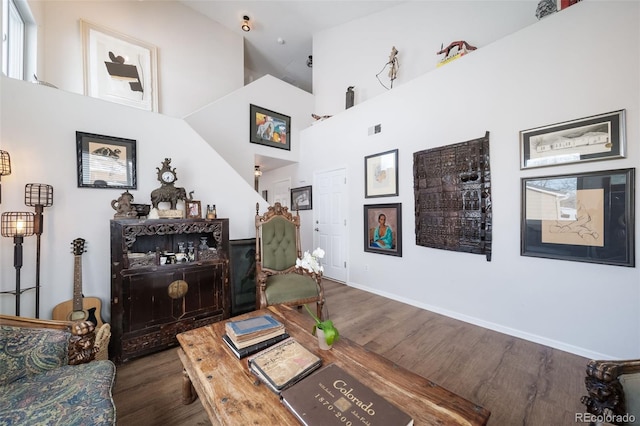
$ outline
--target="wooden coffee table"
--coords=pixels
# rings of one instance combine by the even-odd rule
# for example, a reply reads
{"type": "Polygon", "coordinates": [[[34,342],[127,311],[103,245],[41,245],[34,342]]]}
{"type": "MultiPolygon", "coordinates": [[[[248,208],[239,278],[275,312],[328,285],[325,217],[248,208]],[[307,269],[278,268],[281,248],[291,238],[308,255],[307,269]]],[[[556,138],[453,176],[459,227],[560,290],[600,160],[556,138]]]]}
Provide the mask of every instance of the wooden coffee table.
{"type": "MultiPolygon", "coordinates": [[[[328,351],[319,350],[316,338],[311,335],[312,322],[309,316],[285,306],[271,306],[266,309],[238,316],[234,320],[268,313],[283,323],[288,333],[307,348],[322,358],[323,364],[334,363],[340,366],[413,417],[415,425],[443,424],[450,425],[485,425],[490,415],[489,411],[386,359],[343,337],[328,351]]],[[[214,424],[233,425],[274,425],[299,424],[295,417],[281,403],[278,396],[264,385],[248,370],[247,359],[238,360],[223,342],[224,325],[223,321],[176,335],[181,347],[177,351],[184,367],[183,402],[187,405],[195,400],[194,388],[210,418],[214,424]]]]}

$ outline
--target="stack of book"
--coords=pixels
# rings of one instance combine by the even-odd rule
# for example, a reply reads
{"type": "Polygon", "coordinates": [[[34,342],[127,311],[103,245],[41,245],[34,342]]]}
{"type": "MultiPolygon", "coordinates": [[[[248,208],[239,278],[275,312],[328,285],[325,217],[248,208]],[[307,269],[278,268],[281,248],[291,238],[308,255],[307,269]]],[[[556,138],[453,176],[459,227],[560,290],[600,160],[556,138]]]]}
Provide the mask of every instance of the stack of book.
{"type": "Polygon", "coordinates": [[[254,374],[275,393],[279,394],[283,391],[306,377],[321,366],[322,361],[319,357],[308,350],[293,338],[288,338],[248,358],[249,370],[254,374]]]}
{"type": "Polygon", "coordinates": [[[289,337],[285,329],[284,325],[269,315],[260,316],[243,320],[229,321],[225,324],[225,329],[226,333],[223,337],[223,340],[235,355],[240,359],[269,347],[289,337]]]}

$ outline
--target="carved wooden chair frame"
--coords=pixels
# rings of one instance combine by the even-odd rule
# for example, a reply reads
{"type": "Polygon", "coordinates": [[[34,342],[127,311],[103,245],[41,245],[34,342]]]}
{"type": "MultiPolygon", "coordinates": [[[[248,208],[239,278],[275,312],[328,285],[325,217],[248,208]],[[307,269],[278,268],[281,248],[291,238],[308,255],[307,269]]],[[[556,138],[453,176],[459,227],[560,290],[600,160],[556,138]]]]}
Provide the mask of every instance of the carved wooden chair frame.
{"type": "Polygon", "coordinates": [[[295,231],[297,258],[302,258],[300,238],[300,217],[298,211],[294,216],[288,209],[288,207],[282,206],[280,202],[276,202],[273,206],[269,206],[267,211],[261,216],[259,212],[259,203],[256,203],[256,214],[255,218],[256,238],[256,309],[264,309],[267,305],[266,289],[268,277],[273,275],[292,274],[292,273],[309,276],[315,281],[318,288],[318,295],[315,297],[298,299],[289,301],[282,304],[299,307],[305,304],[316,302],[317,307],[317,315],[321,320],[325,300],[322,282],[322,272],[316,273],[310,272],[303,268],[298,268],[294,265],[284,270],[275,270],[262,266],[262,238],[261,229],[262,225],[277,217],[283,218],[295,225],[295,231]]]}
{"type": "MultiPolygon", "coordinates": [[[[588,361],[586,372],[585,383],[588,395],[581,398],[581,402],[586,406],[589,413],[598,416],[624,416],[627,412],[625,396],[623,387],[619,380],[620,375],[640,373],[640,359],[638,360],[624,360],[614,361],[594,360],[588,361]]],[[[613,424],[624,424],[615,422],[613,424]]]]}

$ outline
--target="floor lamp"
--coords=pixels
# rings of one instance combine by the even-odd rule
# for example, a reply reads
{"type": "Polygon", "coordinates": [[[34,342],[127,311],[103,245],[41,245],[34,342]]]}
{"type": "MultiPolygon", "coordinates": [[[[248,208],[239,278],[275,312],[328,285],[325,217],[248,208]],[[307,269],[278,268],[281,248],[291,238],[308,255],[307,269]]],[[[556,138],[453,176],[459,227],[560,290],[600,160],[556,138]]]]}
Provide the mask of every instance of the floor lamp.
{"type": "Polygon", "coordinates": [[[25,205],[35,207],[35,213],[34,232],[37,238],[36,247],[36,264],[35,287],[35,317],[39,319],[40,285],[40,264],[41,242],[41,236],[43,232],[43,208],[53,206],[53,188],[51,185],[35,183],[30,183],[25,186],[25,205]]]}
{"type": "Polygon", "coordinates": [[[14,243],[14,266],[16,270],[16,286],[15,291],[1,292],[6,293],[14,294],[16,302],[15,315],[20,317],[20,297],[22,292],[27,290],[21,290],[20,285],[20,269],[22,266],[22,259],[23,250],[22,245],[24,237],[33,235],[34,231],[34,213],[28,212],[7,212],[1,214],[0,221],[0,231],[2,236],[7,237],[13,237],[14,243]]]}

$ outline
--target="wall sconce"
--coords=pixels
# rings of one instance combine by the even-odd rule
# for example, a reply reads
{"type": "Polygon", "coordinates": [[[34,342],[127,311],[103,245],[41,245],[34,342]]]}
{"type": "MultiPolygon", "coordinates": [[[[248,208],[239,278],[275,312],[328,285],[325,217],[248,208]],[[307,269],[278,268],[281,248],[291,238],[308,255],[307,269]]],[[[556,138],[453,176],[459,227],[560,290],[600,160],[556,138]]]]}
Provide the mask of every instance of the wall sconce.
{"type": "MultiPolygon", "coordinates": [[[[11,173],[11,165],[9,153],[6,151],[0,150],[0,180],[2,176],[10,175],[11,173]]],[[[1,202],[1,186],[0,188],[0,204],[1,202]]]]}
{"type": "Polygon", "coordinates": [[[40,285],[40,264],[41,242],[41,235],[43,232],[43,208],[53,206],[53,188],[51,185],[35,183],[30,183],[25,186],[25,205],[35,207],[35,215],[34,232],[37,238],[36,249],[35,304],[35,317],[39,319],[40,285]]]}
{"type": "Polygon", "coordinates": [[[258,191],[259,189],[259,179],[262,175],[262,172],[259,165],[255,165],[254,168],[254,187],[255,191],[258,191]]]}
{"type": "Polygon", "coordinates": [[[6,291],[1,293],[14,294],[16,302],[15,315],[20,317],[20,295],[30,287],[21,291],[20,284],[20,269],[22,266],[23,260],[22,256],[23,252],[22,245],[24,237],[33,235],[34,231],[34,213],[28,212],[7,212],[1,214],[0,221],[0,231],[2,236],[7,237],[13,237],[14,241],[14,266],[16,270],[16,286],[15,291],[6,291]]]}
{"type": "Polygon", "coordinates": [[[246,32],[249,32],[251,29],[249,22],[250,19],[247,15],[243,16],[243,22],[241,26],[241,29],[246,32]]]}
{"type": "Polygon", "coordinates": [[[312,55],[309,55],[306,61],[306,63],[307,67],[312,68],[313,66],[313,59],[312,55]]]}

